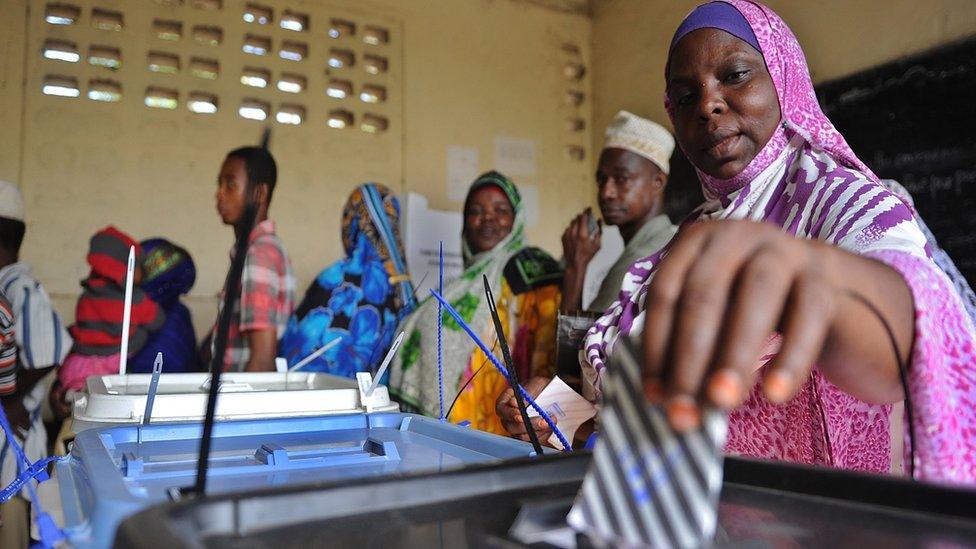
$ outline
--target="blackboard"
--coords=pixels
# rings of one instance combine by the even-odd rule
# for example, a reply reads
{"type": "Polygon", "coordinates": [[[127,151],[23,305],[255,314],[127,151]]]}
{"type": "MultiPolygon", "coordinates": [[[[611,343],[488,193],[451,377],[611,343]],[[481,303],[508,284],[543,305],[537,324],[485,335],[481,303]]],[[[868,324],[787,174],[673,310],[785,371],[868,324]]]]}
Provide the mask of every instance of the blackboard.
{"type": "MultiPolygon", "coordinates": [[[[976,286],[976,41],[975,37],[885,64],[817,86],[818,99],[825,112],[859,157],[882,178],[898,180],[912,194],[917,210],[971,285],[976,286]]],[[[679,150],[673,156],[666,210],[677,222],[702,201],[700,186],[691,166],[679,150]]]]}
{"type": "Polygon", "coordinates": [[[882,178],[898,180],[912,195],[917,210],[971,285],[976,281],[976,37],[879,66],[817,87],[818,97],[825,112],[861,159],[882,178]]]}

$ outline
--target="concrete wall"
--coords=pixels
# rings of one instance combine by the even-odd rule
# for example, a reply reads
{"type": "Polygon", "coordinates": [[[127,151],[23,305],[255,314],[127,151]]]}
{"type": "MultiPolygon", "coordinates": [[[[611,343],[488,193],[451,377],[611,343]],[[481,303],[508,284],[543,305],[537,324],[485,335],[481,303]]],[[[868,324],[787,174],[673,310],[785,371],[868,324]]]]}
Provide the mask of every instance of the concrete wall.
{"type": "Polygon", "coordinates": [[[23,103],[24,55],[26,48],[26,0],[0,0],[0,58],[0,180],[18,181],[22,140],[23,103]]]}
{"type": "MultiPolygon", "coordinates": [[[[213,206],[214,181],[224,153],[237,145],[257,143],[263,124],[241,119],[236,112],[242,93],[277,102],[273,91],[241,92],[239,69],[250,62],[240,54],[241,36],[250,29],[240,18],[244,0],[223,0],[225,44],[221,47],[221,77],[206,83],[187,75],[185,62],[202,51],[185,36],[179,43],[161,43],[148,28],[153,18],[184,20],[185,35],[192,24],[206,23],[212,15],[189,7],[163,8],[148,0],[71,0],[83,8],[83,25],[53,30],[43,20],[43,0],[0,0],[0,177],[19,182],[26,196],[30,228],[22,253],[70,321],[80,279],[87,273],[84,256],[90,234],[111,223],[139,238],[162,235],[188,247],[198,266],[198,281],[188,301],[200,332],[214,321],[216,296],[227,268],[232,232],[220,224],[213,206]],[[41,58],[43,39],[60,36],[77,41],[83,57],[89,43],[108,43],[123,49],[123,67],[113,76],[124,83],[124,98],[119,104],[97,104],[86,98],[66,99],[40,95],[43,76],[67,71],[80,79],[83,95],[88,79],[105,71],[82,62],[71,66],[41,58]],[[178,111],[149,110],[141,102],[146,86],[171,83],[182,92],[178,111]],[[145,52],[156,49],[178,53],[185,67],[180,75],[159,76],[146,71],[145,52]],[[91,6],[124,11],[126,30],[109,36],[87,24],[91,6]],[[198,88],[221,97],[220,112],[207,118],[185,109],[185,92],[198,88]]],[[[494,167],[496,139],[517,139],[534,147],[532,167],[514,178],[539,196],[538,222],[528,230],[532,241],[559,255],[558,241],[565,220],[590,201],[590,162],[568,159],[566,145],[590,146],[589,129],[574,133],[566,128],[567,117],[590,118],[589,78],[570,85],[565,77],[566,43],[575,45],[584,64],[589,61],[590,21],[586,16],[516,0],[298,0],[291,2],[264,0],[279,12],[287,7],[313,14],[311,52],[318,55],[330,44],[322,23],[334,15],[390,28],[390,101],[381,109],[390,119],[390,131],[378,137],[353,130],[330,130],[324,126],[324,63],[309,71],[309,88],[298,101],[307,105],[309,122],[296,129],[275,124],[272,148],[280,163],[279,182],[271,212],[294,263],[301,292],[320,268],[340,256],[340,210],[349,191],[361,181],[380,181],[400,192],[424,193],[435,208],[459,209],[462,203],[447,196],[447,148],[457,146],[476,149],[479,171],[494,167]],[[578,108],[564,104],[565,90],[571,87],[585,91],[588,99],[578,108]]],[[[288,69],[288,62],[270,57],[255,64],[278,71],[288,69]]]]}
{"type": "MultiPolygon", "coordinates": [[[[281,163],[280,184],[272,209],[303,289],[317,271],[339,255],[339,210],[349,190],[360,181],[378,180],[401,192],[420,192],[437,208],[461,208],[447,192],[448,149],[455,146],[477,150],[479,171],[494,167],[497,139],[514,139],[534,145],[534,165],[515,179],[538,197],[538,223],[528,230],[532,241],[559,256],[559,236],[569,216],[593,201],[593,151],[602,146],[602,129],[621,108],[664,122],[662,68],[671,32],[698,0],[594,0],[590,17],[558,7],[577,4],[528,0],[264,0],[263,4],[384,24],[391,29],[390,101],[383,108],[391,121],[390,131],[381,136],[275,125],[273,149],[281,163]],[[577,56],[589,70],[580,82],[568,83],[564,65],[577,56]],[[581,107],[565,104],[566,90],[579,89],[587,95],[581,107]],[[584,146],[584,161],[567,159],[566,145],[584,146]],[[579,117],[587,123],[582,133],[568,130],[566,120],[579,117]],[[577,46],[579,54],[566,53],[565,44],[577,46]]],[[[43,0],[0,0],[0,178],[19,182],[26,194],[30,227],[23,253],[70,320],[79,280],[86,274],[84,255],[91,232],[112,222],[139,238],[163,235],[190,248],[201,271],[190,301],[200,331],[213,322],[215,298],[226,269],[232,231],[220,225],[213,208],[214,179],[223,154],[232,147],[257,141],[263,125],[239,119],[235,112],[242,93],[237,78],[242,61],[228,54],[218,81],[201,83],[184,74],[174,77],[181,90],[204,87],[226,99],[213,119],[186,112],[159,112],[143,107],[143,89],[160,81],[145,70],[145,52],[158,46],[146,27],[161,9],[150,0],[99,0],[97,6],[126,12],[127,29],[111,38],[128,53],[118,77],[126,82],[126,98],[118,105],[94,105],[86,99],[63,100],[39,94],[42,76],[61,69],[40,57],[41,43],[51,32],[42,21],[43,0]]],[[[817,1],[770,0],[800,38],[817,81],[836,77],[971,34],[976,28],[976,4],[969,0],[817,1]]],[[[302,100],[319,125],[325,73],[316,68],[302,100]]],[[[235,16],[225,26],[227,48],[238,48],[247,26],[235,16]]],[[[189,24],[207,21],[207,13],[186,13],[186,5],[171,14],[189,24]]],[[[103,38],[93,28],[77,29],[79,47],[103,38]]],[[[184,61],[198,50],[186,39],[174,48],[184,61]]],[[[95,71],[81,62],[75,69],[83,86],[95,71]]],[[[239,13],[245,0],[223,0],[225,13],[239,13]]],[[[313,54],[328,45],[319,26],[320,41],[312,41],[313,54]]],[[[94,0],[72,0],[89,12],[94,0]]],[[[269,59],[276,73],[288,63],[269,59]]]]}
{"type": "MultiPolygon", "coordinates": [[[[837,78],[894,59],[976,33],[976,3],[971,0],[934,0],[927,2],[908,0],[766,0],[768,4],[790,25],[803,47],[815,82],[837,78]]],[[[702,0],[595,0],[593,8],[593,49],[594,129],[598,130],[606,125],[617,110],[626,109],[669,126],[663,106],[663,69],[670,40],[678,24],[702,0]]],[[[594,147],[600,147],[603,139],[599,131],[594,131],[594,147]]]]}

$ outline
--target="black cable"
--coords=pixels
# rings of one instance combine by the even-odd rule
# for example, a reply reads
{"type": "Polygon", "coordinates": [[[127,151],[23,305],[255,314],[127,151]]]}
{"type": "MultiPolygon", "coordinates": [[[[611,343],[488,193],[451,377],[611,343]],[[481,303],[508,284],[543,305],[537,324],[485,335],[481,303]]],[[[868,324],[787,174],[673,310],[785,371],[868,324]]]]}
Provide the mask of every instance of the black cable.
{"type": "Polygon", "coordinates": [[[239,225],[241,229],[235,245],[235,254],[225,282],[224,298],[218,324],[210,366],[211,378],[199,454],[196,482],[192,491],[201,495],[205,493],[208,466],[211,447],[216,405],[234,304],[239,297],[241,283],[247,252],[249,236],[254,226],[258,209],[252,197],[246,204],[245,210],[239,225]]]}
{"type": "Polygon", "coordinates": [[[881,323],[887,334],[892,347],[899,370],[899,376],[904,394],[905,411],[909,425],[909,477],[915,479],[915,436],[913,411],[908,383],[908,369],[907,362],[914,355],[914,336],[906,360],[902,360],[893,330],[880,310],[864,296],[850,289],[844,289],[843,292],[869,309],[881,323]]]}
{"type": "Polygon", "coordinates": [[[417,285],[413,287],[413,291],[412,294],[415,302],[419,303],[420,300],[417,297],[417,289],[423,284],[430,273],[428,270],[423,276],[417,285]]]}
{"type": "Polygon", "coordinates": [[[504,333],[487,276],[483,274],[483,279],[487,301],[497,335],[497,340],[501,348],[503,357],[508,373],[508,382],[512,389],[525,427],[537,456],[543,456],[542,446],[531,423],[522,394],[518,387],[519,383],[516,371],[504,333]]]}
{"type": "MultiPolygon", "coordinates": [[[[234,228],[239,230],[235,244],[235,254],[225,280],[223,305],[220,313],[210,366],[211,377],[198,461],[196,482],[191,492],[201,495],[205,493],[217,399],[233,311],[233,305],[239,298],[242,291],[241,282],[249,244],[249,237],[255,225],[259,207],[256,198],[256,182],[248,181],[245,191],[247,192],[244,213],[234,228]]],[[[268,151],[271,138],[271,127],[267,126],[262,133],[261,148],[268,151]]]]}
{"type": "MultiPolygon", "coordinates": [[[[459,399],[464,390],[470,385],[473,380],[487,364],[489,361],[487,355],[479,367],[475,370],[469,378],[461,387],[457,392],[444,418],[449,418],[453,408],[459,399]]],[[[497,337],[491,348],[493,353],[498,343],[497,337]]]]}

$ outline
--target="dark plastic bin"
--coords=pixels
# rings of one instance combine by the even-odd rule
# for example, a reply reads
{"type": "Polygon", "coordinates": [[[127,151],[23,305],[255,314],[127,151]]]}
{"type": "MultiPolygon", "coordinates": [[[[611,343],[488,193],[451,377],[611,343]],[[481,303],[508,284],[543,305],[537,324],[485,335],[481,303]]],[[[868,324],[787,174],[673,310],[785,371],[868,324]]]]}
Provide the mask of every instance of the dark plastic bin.
{"type": "MultiPolygon", "coordinates": [[[[380,547],[387,549],[403,547],[525,547],[509,533],[520,514],[532,514],[549,529],[565,528],[563,519],[570,508],[590,459],[587,453],[473,467],[457,472],[417,475],[407,478],[349,481],[328,486],[293,487],[257,493],[216,496],[158,506],[131,517],[120,526],[114,547],[121,549],[146,549],[154,547],[237,548],[380,547]]],[[[729,458],[726,462],[716,546],[725,547],[967,547],[976,543],[976,492],[871,475],[729,458]]],[[[590,546],[584,535],[575,537],[580,547],[590,546]]]]}

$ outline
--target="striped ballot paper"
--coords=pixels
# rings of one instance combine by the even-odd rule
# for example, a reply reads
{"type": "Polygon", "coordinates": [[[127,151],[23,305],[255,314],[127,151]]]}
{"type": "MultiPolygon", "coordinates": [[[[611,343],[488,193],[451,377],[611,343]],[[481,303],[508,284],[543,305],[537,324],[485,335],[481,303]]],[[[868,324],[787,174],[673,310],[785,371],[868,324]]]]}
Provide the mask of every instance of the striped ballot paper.
{"type": "Polygon", "coordinates": [[[603,379],[603,407],[600,412],[601,433],[594,450],[594,459],[567,520],[573,529],[588,536],[594,545],[620,547],[697,547],[711,539],[717,527],[717,508],[723,470],[722,450],[727,432],[727,414],[714,410],[705,410],[701,430],[688,434],[677,434],[671,429],[662,408],[648,404],[643,394],[640,369],[635,346],[625,338],[620,339],[603,379]]]}

